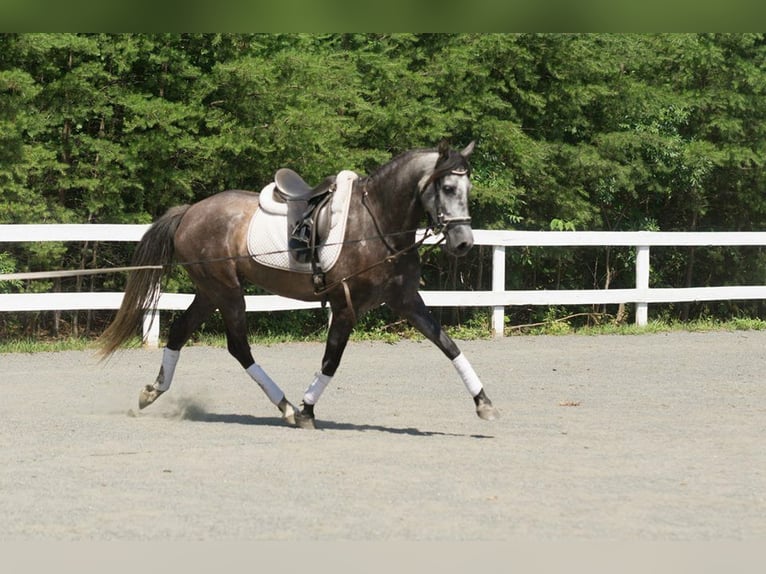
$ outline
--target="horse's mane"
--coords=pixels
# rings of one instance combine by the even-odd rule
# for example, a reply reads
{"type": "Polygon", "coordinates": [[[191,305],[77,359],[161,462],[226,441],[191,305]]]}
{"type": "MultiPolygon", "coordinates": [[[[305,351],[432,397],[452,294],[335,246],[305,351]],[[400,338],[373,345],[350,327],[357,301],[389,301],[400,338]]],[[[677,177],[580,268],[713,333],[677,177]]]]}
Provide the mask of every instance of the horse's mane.
{"type": "Polygon", "coordinates": [[[398,171],[401,165],[407,162],[413,155],[437,151],[435,149],[423,148],[419,148],[417,149],[412,149],[401,153],[386,163],[379,166],[368,175],[369,180],[385,179],[389,173],[398,171]]]}
{"type": "Polygon", "coordinates": [[[459,152],[445,147],[443,151],[441,147],[439,149],[433,148],[418,148],[409,150],[401,153],[387,163],[380,166],[373,171],[368,177],[370,180],[385,179],[389,173],[394,172],[400,169],[401,164],[406,163],[413,155],[429,153],[439,153],[432,178],[436,179],[450,172],[458,170],[466,170],[470,176],[471,169],[468,159],[459,152]]]}

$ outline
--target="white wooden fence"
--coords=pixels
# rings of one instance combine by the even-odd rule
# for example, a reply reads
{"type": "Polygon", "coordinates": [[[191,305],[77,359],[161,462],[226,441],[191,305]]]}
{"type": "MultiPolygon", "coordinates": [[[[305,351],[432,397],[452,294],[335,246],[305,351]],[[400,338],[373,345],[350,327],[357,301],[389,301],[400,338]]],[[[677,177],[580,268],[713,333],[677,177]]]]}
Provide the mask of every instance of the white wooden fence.
{"type": "MultiPolygon", "coordinates": [[[[632,303],[636,305],[636,324],[645,325],[648,319],[648,305],[654,303],[761,299],[766,297],[766,286],[734,286],[679,288],[649,288],[650,264],[650,247],[662,246],[766,246],[766,232],[539,232],[474,230],[475,244],[492,246],[492,288],[488,291],[421,291],[427,305],[441,307],[459,306],[492,308],[492,331],[497,336],[503,336],[505,306],[518,305],[564,305],[632,303]],[[505,290],[506,248],[532,246],[553,247],[615,246],[631,247],[637,250],[635,287],[630,289],[552,290],[505,290]]],[[[37,225],[0,225],[0,250],[5,242],[67,241],[117,241],[138,242],[149,225],[77,225],[41,224],[37,225]]],[[[0,294],[0,311],[86,310],[91,309],[119,309],[123,294],[111,292],[82,293],[50,293],[0,294]]],[[[274,295],[246,296],[247,311],[269,311],[316,308],[320,303],[304,302],[274,295]]],[[[162,310],[176,310],[188,308],[193,296],[189,294],[162,293],[157,307],[162,310]]],[[[157,346],[159,338],[159,318],[153,321],[149,314],[145,319],[144,338],[147,345],[157,346]]],[[[432,237],[427,243],[436,241],[432,237]]]]}

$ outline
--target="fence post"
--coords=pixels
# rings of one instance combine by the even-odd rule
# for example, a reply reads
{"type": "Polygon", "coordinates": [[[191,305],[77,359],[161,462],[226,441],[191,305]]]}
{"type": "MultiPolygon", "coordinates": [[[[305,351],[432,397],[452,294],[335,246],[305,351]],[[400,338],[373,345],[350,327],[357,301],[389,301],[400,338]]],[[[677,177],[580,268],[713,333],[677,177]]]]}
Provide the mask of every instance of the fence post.
{"type": "MultiPolygon", "coordinates": [[[[650,261],[650,247],[646,245],[637,246],[636,261],[636,288],[640,291],[647,292],[649,285],[650,261]]],[[[646,326],[648,322],[648,303],[644,302],[636,302],[636,326],[646,326]]]]}
{"type": "MultiPolygon", "coordinates": [[[[493,245],[492,268],[492,293],[505,292],[505,246],[493,245]]],[[[500,337],[504,336],[504,306],[493,306],[492,311],[492,332],[495,337],[500,337]]]]}
{"type": "Polygon", "coordinates": [[[161,293],[161,286],[157,284],[150,300],[157,303],[145,311],[143,318],[142,332],[143,334],[143,346],[154,348],[159,348],[160,317],[159,304],[159,300],[161,293]]]}
{"type": "Polygon", "coordinates": [[[143,344],[148,347],[155,348],[159,347],[160,315],[159,310],[148,309],[144,314],[142,330],[143,336],[143,344]]]}

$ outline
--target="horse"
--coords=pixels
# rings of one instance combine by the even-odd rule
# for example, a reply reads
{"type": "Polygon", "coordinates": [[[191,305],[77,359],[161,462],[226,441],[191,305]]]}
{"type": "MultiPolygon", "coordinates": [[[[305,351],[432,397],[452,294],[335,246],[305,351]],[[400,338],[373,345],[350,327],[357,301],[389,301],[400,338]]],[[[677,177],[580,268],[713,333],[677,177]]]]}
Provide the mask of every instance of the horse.
{"type": "MultiPolygon", "coordinates": [[[[219,309],[225,326],[228,350],[278,409],[285,425],[316,429],[316,404],[338,369],[351,332],[362,314],[384,303],[436,345],[451,362],[473,400],[476,414],[483,420],[494,420],[499,416],[471,363],[426,307],[419,291],[421,268],[418,250],[425,237],[418,239],[418,226],[427,217],[429,233],[441,237],[441,248],[455,257],[464,256],[473,246],[469,201],[471,167],[468,161],[476,142],[458,151],[443,141],[435,148],[418,148],[403,152],[367,176],[357,176],[350,185],[344,234],[336,261],[330,268],[310,271],[282,269],[259,262],[248,249],[248,233],[255,214],[263,208],[263,191],[224,190],[190,205],[173,206],[149,227],[135,249],[131,265],[140,268],[129,273],[121,306],[97,343],[104,359],[135,336],[146,311],[156,307],[163,276],[173,264],[184,266],[195,287],[192,304],[170,324],[157,379],[140,390],[139,409],[148,407],[170,388],[181,350],[200,325],[219,309]],[[321,363],[297,408],[254,359],[248,340],[243,289],[245,281],[284,297],[330,304],[331,316],[321,363]]],[[[287,189],[287,200],[302,199],[305,207],[311,197],[333,187],[332,178],[313,189],[294,171],[282,169],[276,173],[275,182],[287,189]]]]}

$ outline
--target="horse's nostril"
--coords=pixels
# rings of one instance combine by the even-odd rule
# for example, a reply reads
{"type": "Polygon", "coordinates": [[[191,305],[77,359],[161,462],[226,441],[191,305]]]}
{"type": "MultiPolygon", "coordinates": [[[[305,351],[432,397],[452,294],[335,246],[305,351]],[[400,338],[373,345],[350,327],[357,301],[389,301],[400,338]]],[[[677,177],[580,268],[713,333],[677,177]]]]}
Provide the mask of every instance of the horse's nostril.
{"type": "Polygon", "coordinates": [[[467,241],[463,241],[456,246],[455,249],[456,254],[460,256],[464,255],[471,249],[472,245],[472,243],[467,241]]]}
{"type": "Polygon", "coordinates": [[[447,239],[447,251],[454,256],[461,257],[467,254],[474,244],[473,237],[470,228],[463,226],[459,226],[451,229],[447,239]]]}

